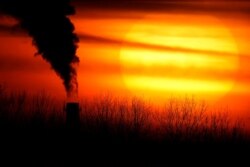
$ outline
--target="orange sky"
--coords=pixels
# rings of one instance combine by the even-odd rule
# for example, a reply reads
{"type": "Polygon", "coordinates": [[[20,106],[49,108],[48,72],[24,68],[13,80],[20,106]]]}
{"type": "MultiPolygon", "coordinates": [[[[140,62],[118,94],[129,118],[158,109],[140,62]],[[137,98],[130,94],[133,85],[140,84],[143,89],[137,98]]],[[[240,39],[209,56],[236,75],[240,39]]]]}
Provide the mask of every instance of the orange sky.
{"type": "MultiPolygon", "coordinates": [[[[237,114],[250,116],[248,100],[250,96],[250,59],[249,42],[250,36],[248,14],[235,11],[231,12],[209,11],[171,10],[171,12],[128,9],[119,10],[114,7],[109,9],[102,8],[86,9],[80,5],[77,9],[77,15],[71,17],[80,38],[78,53],[80,63],[78,68],[79,92],[80,97],[86,96],[91,97],[105,92],[109,92],[117,96],[130,95],[143,96],[157,101],[163,101],[172,96],[182,97],[188,95],[193,95],[198,98],[204,99],[214,106],[228,105],[237,114]]],[[[4,83],[12,89],[22,89],[32,91],[45,90],[55,96],[66,97],[62,82],[49,66],[40,56],[34,57],[35,49],[32,45],[32,40],[22,31],[8,28],[17,22],[9,17],[0,17],[0,83],[4,83]]],[[[218,5],[230,10],[232,6],[222,3],[218,5]]]]}

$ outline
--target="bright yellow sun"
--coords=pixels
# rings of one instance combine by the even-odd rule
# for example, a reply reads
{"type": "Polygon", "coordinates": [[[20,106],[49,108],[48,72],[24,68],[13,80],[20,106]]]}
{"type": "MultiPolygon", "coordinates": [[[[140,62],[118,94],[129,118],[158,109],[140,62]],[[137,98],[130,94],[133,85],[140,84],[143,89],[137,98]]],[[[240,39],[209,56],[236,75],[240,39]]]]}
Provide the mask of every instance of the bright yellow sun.
{"type": "Polygon", "coordinates": [[[238,53],[236,44],[230,32],[217,18],[209,16],[179,15],[149,15],[135,24],[126,35],[124,39],[124,45],[120,52],[120,58],[122,66],[124,82],[129,90],[135,95],[141,95],[152,98],[164,99],[173,96],[177,97],[191,95],[202,99],[216,101],[232,89],[234,82],[235,73],[238,68],[238,53]]]}

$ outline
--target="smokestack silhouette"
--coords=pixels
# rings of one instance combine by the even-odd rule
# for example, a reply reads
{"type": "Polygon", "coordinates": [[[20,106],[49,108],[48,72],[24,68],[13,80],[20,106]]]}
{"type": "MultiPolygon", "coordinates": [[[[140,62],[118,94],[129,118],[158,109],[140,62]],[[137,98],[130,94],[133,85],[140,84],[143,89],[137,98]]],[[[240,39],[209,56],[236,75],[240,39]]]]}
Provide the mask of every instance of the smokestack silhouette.
{"type": "Polygon", "coordinates": [[[78,102],[67,102],[66,105],[66,123],[67,127],[71,130],[75,129],[76,131],[79,128],[80,124],[80,106],[78,102]]]}
{"type": "Polygon", "coordinates": [[[74,8],[70,5],[69,0],[37,0],[33,1],[27,0],[1,0],[0,5],[0,12],[7,14],[19,20],[21,27],[27,31],[29,35],[33,38],[33,43],[37,49],[37,54],[41,55],[50,64],[53,69],[63,81],[64,86],[66,90],[68,97],[76,97],[78,92],[77,75],[76,66],[80,59],[76,56],[77,44],[79,40],[77,36],[74,32],[74,27],[70,20],[67,16],[71,15],[75,13],[74,8]]]}

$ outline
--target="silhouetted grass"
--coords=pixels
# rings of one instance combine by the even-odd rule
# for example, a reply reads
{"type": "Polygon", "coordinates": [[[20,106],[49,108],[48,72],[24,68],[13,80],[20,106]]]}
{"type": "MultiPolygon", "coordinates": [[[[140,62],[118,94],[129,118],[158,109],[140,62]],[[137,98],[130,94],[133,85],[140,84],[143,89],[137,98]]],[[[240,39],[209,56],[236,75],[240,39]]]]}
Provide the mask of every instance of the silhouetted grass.
{"type": "MultiPolygon", "coordinates": [[[[232,141],[243,140],[245,135],[243,124],[238,121],[232,121],[226,111],[212,112],[208,111],[205,102],[198,102],[192,98],[188,98],[180,100],[172,98],[167,101],[165,106],[160,109],[149,103],[139,98],[117,98],[107,94],[91,99],[84,99],[80,102],[81,106],[80,118],[81,122],[79,132],[104,136],[107,135],[120,137],[128,139],[133,139],[137,138],[173,142],[205,142],[232,141]]],[[[28,128],[49,128],[47,129],[59,128],[66,129],[64,108],[65,102],[60,102],[54,99],[46,93],[42,92],[32,95],[22,91],[18,92],[8,92],[2,85],[0,88],[0,114],[1,124],[7,124],[4,126],[14,126],[28,128]]]]}
{"type": "Polygon", "coordinates": [[[153,140],[168,142],[201,142],[199,143],[208,142],[236,142],[245,140],[246,135],[244,131],[244,127],[242,123],[236,120],[234,121],[230,119],[230,117],[226,111],[212,112],[208,111],[205,102],[197,102],[191,98],[187,98],[182,100],[170,99],[163,108],[158,109],[153,105],[146,102],[138,98],[124,99],[120,99],[113,97],[110,95],[105,95],[91,100],[82,102],[81,105],[82,110],[81,113],[81,120],[83,127],[89,129],[94,128],[91,132],[96,131],[97,134],[103,133],[112,135],[121,136],[125,138],[153,140]]]}
{"type": "MultiPolygon", "coordinates": [[[[30,145],[32,142],[35,150],[42,150],[51,149],[55,151],[48,154],[52,156],[57,155],[66,158],[71,155],[72,151],[77,148],[79,152],[84,152],[93,157],[102,157],[109,158],[107,152],[113,147],[112,159],[123,159],[127,150],[134,159],[140,160],[140,155],[144,159],[154,155],[151,150],[159,154],[159,150],[172,155],[176,155],[177,147],[182,147],[187,144],[193,145],[187,149],[194,149],[193,144],[217,144],[228,144],[233,145],[237,144],[248,143],[248,138],[243,125],[238,121],[232,121],[227,113],[223,111],[216,112],[208,111],[206,104],[203,102],[198,102],[192,98],[188,98],[180,100],[174,98],[167,101],[165,107],[159,108],[139,98],[117,98],[109,94],[104,95],[91,99],[82,99],[80,102],[81,106],[80,119],[81,120],[80,127],[76,130],[69,129],[65,123],[64,102],[60,102],[43,92],[35,94],[29,94],[23,91],[17,92],[12,92],[0,85],[0,124],[1,144],[10,143],[10,145],[19,150],[23,150],[27,149],[25,145],[30,145]],[[63,155],[65,150],[70,150],[67,154],[63,155]],[[93,151],[97,148],[98,152],[93,151]]],[[[166,157],[160,160],[165,161],[166,157]]],[[[119,162],[118,166],[123,165],[119,162]]]]}

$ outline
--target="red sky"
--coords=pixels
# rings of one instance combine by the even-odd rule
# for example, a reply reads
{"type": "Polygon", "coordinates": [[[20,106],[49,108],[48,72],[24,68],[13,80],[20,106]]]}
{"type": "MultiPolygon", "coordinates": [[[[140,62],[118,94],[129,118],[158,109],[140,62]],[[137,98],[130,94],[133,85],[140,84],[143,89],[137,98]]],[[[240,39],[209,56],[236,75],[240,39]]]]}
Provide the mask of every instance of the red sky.
{"type": "MultiPolygon", "coordinates": [[[[80,38],[78,53],[80,63],[78,68],[79,92],[80,97],[86,96],[91,97],[106,92],[119,96],[128,95],[142,96],[151,99],[156,102],[163,101],[172,96],[181,97],[194,95],[197,99],[205,99],[209,104],[220,107],[227,105],[232,109],[234,114],[248,116],[250,107],[248,100],[250,96],[250,61],[249,41],[250,37],[249,26],[249,14],[247,10],[250,6],[247,1],[185,1],[175,1],[169,2],[161,0],[153,1],[121,1],[120,5],[112,0],[108,0],[111,5],[100,4],[95,1],[84,3],[75,2],[77,15],[70,17],[80,38]]],[[[55,96],[64,98],[66,95],[61,81],[46,62],[39,56],[34,56],[36,50],[32,45],[32,39],[23,31],[18,28],[10,28],[17,24],[15,20],[6,16],[0,16],[0,82],[5,84],[12,89],[22,89],[30,91],[36,91],[45,90],[55,96]]]]}

